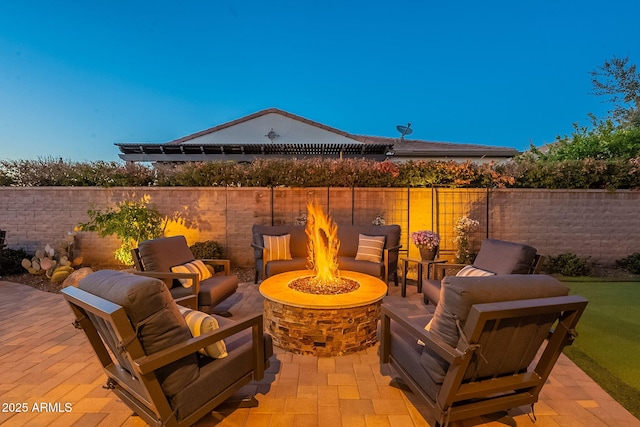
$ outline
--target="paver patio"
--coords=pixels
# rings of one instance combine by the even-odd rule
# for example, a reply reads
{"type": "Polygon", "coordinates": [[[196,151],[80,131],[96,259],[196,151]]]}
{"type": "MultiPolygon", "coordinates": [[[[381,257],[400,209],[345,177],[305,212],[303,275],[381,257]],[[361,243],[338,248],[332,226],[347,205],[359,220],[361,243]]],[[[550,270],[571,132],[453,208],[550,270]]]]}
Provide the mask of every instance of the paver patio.
{"type": "MultiPolygon", "coordinates": [[[[72,327],[73,316],[61,295],[42,292],[25,285],[0,281],[0,424],[4,426],[134,426],[145,425],[114,394],[102,388],[106,378],[83,333],[72,327]]],[[[254,408],[243,408],[232,402],[225,403],[209,416],[199,421],[198,426],[402,426],[426,426],[420,412],[425,410],[416,403],[411,393],[389,386],[393,374],[378,364],[377,345],[353,355],[323,358],[297,355],[277,349],[264,380],[245,387],[238,397],[254,394],[260,405],[254,408]]],[[[640,426],[640,421],[625,410],[568,359],[562,355],[542,392],[541,400],[535,407],[537,422],[532,421],[524,408],[516,409],[507,416],[476,418],[454,423],[454,427],[487,426],[608,426],[623,427],[640,426]]],[[[236,317],[262,309],[262,299],[254,283],[243,283],[225,305],[236,317]]],[[[413,286],[409,288],[407,298],[400,300],[409,307],[422,304],[413,286]]],[[[399,289],[392,286],[388,298],[401,299],[399,289]]]]}

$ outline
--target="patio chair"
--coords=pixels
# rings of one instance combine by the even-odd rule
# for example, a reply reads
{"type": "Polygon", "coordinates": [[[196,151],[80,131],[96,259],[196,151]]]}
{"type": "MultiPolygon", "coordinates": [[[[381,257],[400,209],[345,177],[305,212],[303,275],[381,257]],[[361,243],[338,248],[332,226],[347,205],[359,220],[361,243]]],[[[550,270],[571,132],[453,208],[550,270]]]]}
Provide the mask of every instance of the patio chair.
{"type": "Polygon", "coordinates": [[[174,298],[179,304],[189,306],[208,313],[212,312],[217,305],[236,292],[238,285],[238,277],[230,274],[230,260],[198,260],[211,265],[223,265],[225,274],[211,276],[208,270],[196,261],[194,256],[190,249],[184,236],[173,236],[140,242],[137,249],[132,251],[137,274],[163,279],[174,298]]]}
{"type": "Polygon", "coordinates": [[[434,265],[434,277],[439,278],[423,281],[422,291],[425,304],[431,303],[437,305],[440,297],[441,279],[444,274],[454,272],[458,275],[465,276],[499,275],[518,274],[530,274],[537,273],[542,265],[543,257],[537,254],[537,250],[533,247],[528,245],[495,239],[485,239],[472,265],[448,263],[434,265]]]}
{"type": "Polygon", "coordinates": [[[101,270],[82,279],[78,288],[67,287],[61,291],[76,317],[74,326],[83,330],[102,365],[107,378],[105,387],[113,392],[149,425],[164,426],[186,426],[194,424],[252,380],[261,380],[273,351],[271,337],[263,332],[262,313],[239,321],[213,316],[219,327],[212,331],[192,336],[190,329],[191,320],[179,311],[178,306],[161,280],[119,271],[101,270]],[[222,342],[224,351],[216,354],[217,359],[200,354],[201,349],[219,348],[222,342]]]}
{"type": "Polygon", "coordinates": [[[587,304],[586,300],[579,296],[568,296],[568,289],[552,277],[540,275],[507,275],[483,277],[461,277],[449,276],[444,278],[440,303],[433,314],[428,314],[426,308],[409,311],[389,302],[382,304],[380,357],[383,364],[389,364],[399,376],[399,382],[408,386],[426,408],[424,415],[430,425],[445,425],[454,421],[507,410],[526,405],[532,405],[537,402],[540,391],[564,347],[571,344],[577,335],[575,327],[587,304]]]}

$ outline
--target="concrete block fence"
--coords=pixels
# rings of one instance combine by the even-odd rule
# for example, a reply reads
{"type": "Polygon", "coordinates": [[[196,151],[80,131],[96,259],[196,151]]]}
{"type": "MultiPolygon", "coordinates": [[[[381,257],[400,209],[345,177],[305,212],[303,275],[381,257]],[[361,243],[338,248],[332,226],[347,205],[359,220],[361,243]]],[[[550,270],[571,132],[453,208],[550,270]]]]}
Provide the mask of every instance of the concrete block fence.
{"type": "MultiPolygon", "coordinates": [[[[167,217],[172,219],[166,231],[168,235],[184,234],[190,242],[216,240],[222,244],[229,259],[237,266],[252,266],[253,260],[250,246],[252,224],[292,224],[305,211],[308,200],[317,200],[338,224],[369,224],[380,214],[388,224],[401,224],[403,249],[411,255],[418,255],[417,249],[410,244],[409,233],[424,229],[437,230],[444,237],[440,248],[445,253],[453,254],[453,223],[464,214],[481,222],[473,236],[476,249],[483,238],[490,237],[532,244],[541,254],[551,255],[572,252],[604,265],[612,265],[616,260],[640,251],[640,192],[623,190],[614,192],[595,190],[449,189],[397,188],[187,188],[181,187],[143,188],[44,187],[30,188],[0,187],[0,229],[6,230],[6,242],[10,248],[23,248],[30,253],[45,245],[59,242],[80,223],[88,220],[88,208],[104,209],[124,200],[138,200],[145,196],[150,198],[150,203],[167,217]]],[[[120,243],[116,237],[101,238],[95,233],[81,232],[76,235],[76,254],[83,257],[86,265],[102,267],[116,264],[113,253],[120,243]]]]}

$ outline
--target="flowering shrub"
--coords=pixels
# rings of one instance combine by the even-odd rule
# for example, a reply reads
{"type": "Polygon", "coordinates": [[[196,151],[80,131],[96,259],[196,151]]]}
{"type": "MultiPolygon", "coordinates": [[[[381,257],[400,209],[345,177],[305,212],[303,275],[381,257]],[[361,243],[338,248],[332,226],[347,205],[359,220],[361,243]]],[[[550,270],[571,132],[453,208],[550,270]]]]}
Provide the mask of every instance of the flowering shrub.
{"type": "Polygon", "coordinates": [[[410,237],[413,243],[419,248],[424,248],[433,249],[440,245],[440,237],[438,233],[432,231],[425,230],[421,231],[418,231],[411,233],[410,237]]]}
{"type": "Polygon", "coordinates": [[[478,188],[576,188],[609,189],[640,188],[640,157],[630,158],[563,160],[540,160],[532,153],[525,153],[512,161],[501,164],[427,160],[412,160],[400,163],[355,159],[258,159],[248,163],[239,163],[231,161],[187,162],[180,164],[157,164],[150,166],[103,161],[87,163],[67,162],[51,158],[18,161],[0,160],[0,186],[30,187],[47,186],[67,186],[134,187],[148,186],[169,187],[329,187],[424,187],[439,186],[453,188],[467,187],[478,188]]]}
{"type": "Polygon", "coordinates": [[[456,222],[454,226],[454,237],[453,241],[457,245],[457,249],[455,263],[470,263],[472,255],[471,252],[471,233],[479,226],[479,221],[470,218],[466,216],[461,216],[456,222]]]}

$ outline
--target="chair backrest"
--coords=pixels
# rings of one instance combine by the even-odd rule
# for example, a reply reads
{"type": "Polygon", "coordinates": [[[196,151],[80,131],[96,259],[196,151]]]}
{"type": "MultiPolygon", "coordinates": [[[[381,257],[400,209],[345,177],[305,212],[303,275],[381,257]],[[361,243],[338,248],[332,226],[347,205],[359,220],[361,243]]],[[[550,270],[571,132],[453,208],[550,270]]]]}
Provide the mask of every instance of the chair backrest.
{"type": "Polygon", "coordinates": [[[526,274],[530,273],[536,254],[536,249],[528,245],[494,239],[485,239],[482,243],[481,248],[473,264],[476,267],[499,275],[516,274],[526,274]]]}
{"type": "Polygon", "coordinates": [[[101,270],[81,279],[78,288],[68,287],[61,291],[73,310],[79,325],[85,332],[106,373],[116,388],[113,392],[126,395],[126,400],[141,402],[144,411],[154,414],[153,419],[162,419],[172,412],[168,398],[177,394],[198,377],[199,369],[196,354],[191,354],[151,373],[143,375],[134,360],[189,340],[191,335],[187,326],[167,288],[160,280],[117,271],[101,270]]]}
{"type": "MultiPolygon", "coordinates": [[[[278,236],[289,234],[291,235],[290,242],[290,248],[291,256],[295,258],[299,256],[303,258],[307,256],[307,238],[304,226],[276,225],[274,226],[255,224],[252,227],[252,243],[260,247],[264,246],[264,240],[263,238],[265,235],[278,236]]],[[[254,247],[254,258],[258,263],[258,260],[262,260],[263,254],[262,250],[254,247]]],[[[263,261],[259,261],[261,265],[263,261]]]]}
{"type": "MultiPolygon", "coordinates": [[[[505,275],[503,276],[468,277],[447,276],[443,279],[439,303],[435,310],[430,330],[433,335],[452,347],[465,346],[465,339],[461,333],[470,314],[472,305],[554,297],[568,295],[569,289],[560,282],[550,276],[536,275],[505,275]]],[[[541,342],[549,331],[548,325],[544,323],[540,325],[541,337],[534,332],[523,327],[507,328],[500,336],[504,339],[503,346],[497,346],[496,351],[501,352],[512,339],[522,343],[526,340],[541,342]]],[[[421,358],[421,364],[437,384],[441,384],[449,367],[445,361],[426,347],[421,358]]],[[[514,354],[500,369],[504,368],[506,372],[524,369],[529,365],[537,350],[527,353],[528,349],[522,348],[523,353],[514,354]]],[[[465,378],[470,378],[474,375],[483,375],[487,371],[494,371],[493,362],[484,367],[481,373],[469,373],[465,378]]],[[[498,371],[496,375],[503,374],[498,371]]]]}
{"type": "MultiPolygon", "coordinates": [[[[382,226],[368,225],[338,225],[338,236],[341,242],[339,256],[354,256],[358,253],[359,237],[360,234],[371,236],[385,236],[385,241],[384,249],[386,249],[400,245],[401,226],[397,225],[386,225],[382,226]]],[[[397,261],[397,252],[390,253],[390,263],[397,261]]]]}
{"type": "MultiPolygon", "coordinates": [[[[139,263],[142,271],[157,272],[170,272],[172,267],[193,261],[195,258],[183,235],[166,237],[144,241],[139,243],[137,250],[139,255],[139,263]]],[[[165,279],[165,283],[170,288],[177,284],[171,279],[165,279]]]]}

